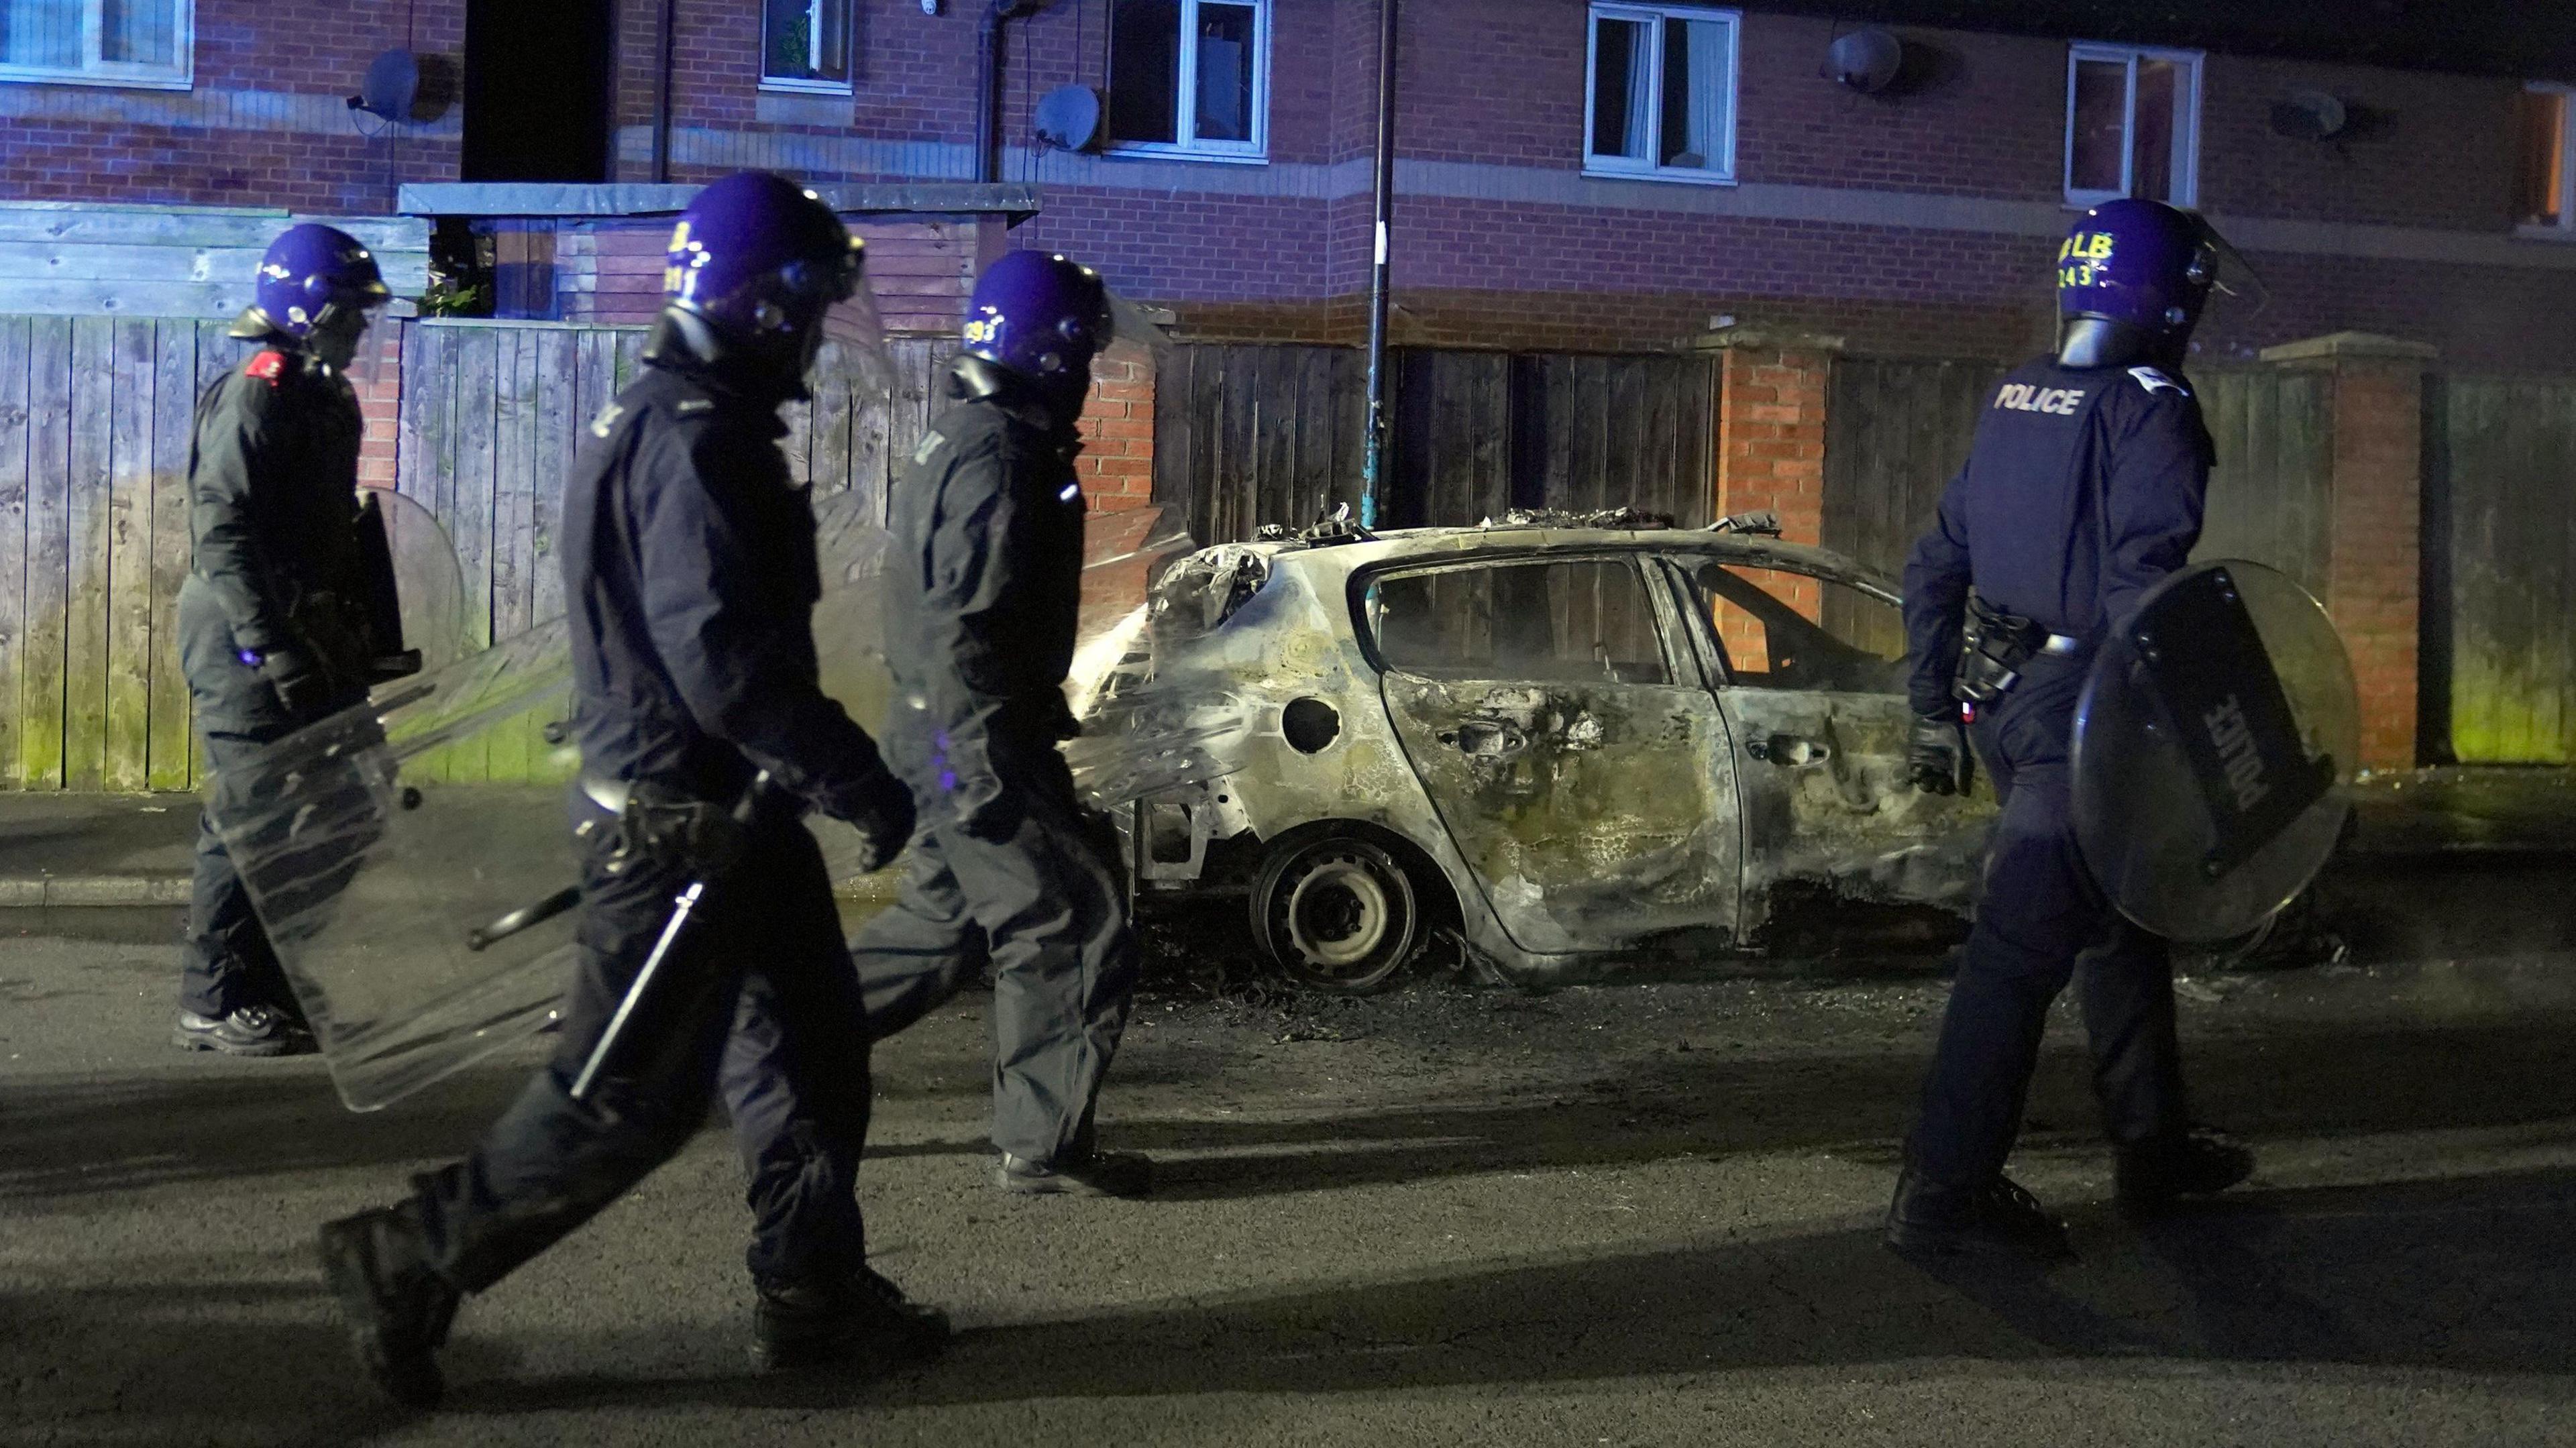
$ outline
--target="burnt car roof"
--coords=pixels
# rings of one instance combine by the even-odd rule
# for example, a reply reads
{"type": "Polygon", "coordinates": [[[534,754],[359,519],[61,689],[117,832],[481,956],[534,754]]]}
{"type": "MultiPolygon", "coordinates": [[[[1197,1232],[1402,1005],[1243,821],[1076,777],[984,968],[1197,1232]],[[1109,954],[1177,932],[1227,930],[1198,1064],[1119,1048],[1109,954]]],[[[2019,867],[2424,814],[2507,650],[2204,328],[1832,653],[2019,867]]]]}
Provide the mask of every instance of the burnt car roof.
{"type": "Polygon", "coordinates": [[[1694,554],[1756,567],[1785,566],[1861,586],[1893,604],[1900,598],[1895,580],[1838,552],[1761,535],[1676,528],[1623,529],[1496,524],[1385,530],[1351,539],[1314,542],[1295,539],[1224,545],[1223,550],[1258,555],[1274,566],[1347,574],[1381,566],[1555,552],[1639,551],[1694,554]]]}

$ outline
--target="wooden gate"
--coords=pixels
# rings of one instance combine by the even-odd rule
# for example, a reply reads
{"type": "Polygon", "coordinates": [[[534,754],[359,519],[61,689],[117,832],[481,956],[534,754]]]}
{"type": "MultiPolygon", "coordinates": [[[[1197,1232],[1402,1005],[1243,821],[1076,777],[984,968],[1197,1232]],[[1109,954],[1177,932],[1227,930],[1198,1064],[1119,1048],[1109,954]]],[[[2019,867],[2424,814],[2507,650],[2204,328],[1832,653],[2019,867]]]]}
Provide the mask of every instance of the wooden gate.
{"type": "Polygon", "coordinates": [[[2425,490],[2425,735],[2436,742],[2446,736],[2460,763],[2576,763],[2576,556],[2576,380],[2462,376],[2428,379],[2425,490]]]}
{"type": "MultiPolygon", "coordinates": [[[[1390,398],[1395,439],[1381,496],[1380,522],[1387,527],[1470,524],[1515,507],[1585,509],[1625,506],[1672,515],[1686,525],[1708,521],[1714,369],[1706,357],[1528,354],[1403,349],[1391,354],[1390,398]]],[[[1244,540],[1265,523],[1302,528],[1339,503],[1357,504],[1365,438],[1365,354],[1350,348],[1214,344],[1177,347],[1161,366],[1157,389],[1154,499],[1179,512],[1201,542],[1244,540]]]]}

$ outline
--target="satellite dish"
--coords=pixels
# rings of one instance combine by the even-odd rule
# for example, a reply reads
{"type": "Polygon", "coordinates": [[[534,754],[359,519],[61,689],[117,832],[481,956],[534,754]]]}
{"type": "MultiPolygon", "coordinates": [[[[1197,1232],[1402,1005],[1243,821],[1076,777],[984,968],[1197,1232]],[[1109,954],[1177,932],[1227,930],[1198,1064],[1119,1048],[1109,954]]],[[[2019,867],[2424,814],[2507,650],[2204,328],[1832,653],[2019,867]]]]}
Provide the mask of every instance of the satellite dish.
{"type": "Polygon", "coordinates": [[[418,92],[421,74],[418,60],[410,50],[397,48],[385,51],[370,63],[359,94],[348,99],[348,107],[397,122],[409,120],[418,92]]]}
{"type": "Polygon", "coordinates": [[[1896,81],[1905,60],[1904,42],[1882,29],[1864,29],[1840,36],[1832,43],[1823,73],[1839,83],[1864,94],[1878,94],[1896,81]]]}
{"type": "Polygon", "coordinates": [[[2315,91],[2300,91],[2273,105],[2271,119],[2275,132],[2299,139],[2324,140],[2343,132],[2350,121],[2346,105],[2333,95],[2315,91]]]}
{"type": "Polygon", "coordinates": [[[1099,94],[1090,87],[1077,84],[1064,86],[1051,91],[1039,101],[1034,114],[1034,130],[1040,140],[1051,146],[1068,151],[1084,151],[1096,140],[1101,121],[1102,106],[1099,94]]]}

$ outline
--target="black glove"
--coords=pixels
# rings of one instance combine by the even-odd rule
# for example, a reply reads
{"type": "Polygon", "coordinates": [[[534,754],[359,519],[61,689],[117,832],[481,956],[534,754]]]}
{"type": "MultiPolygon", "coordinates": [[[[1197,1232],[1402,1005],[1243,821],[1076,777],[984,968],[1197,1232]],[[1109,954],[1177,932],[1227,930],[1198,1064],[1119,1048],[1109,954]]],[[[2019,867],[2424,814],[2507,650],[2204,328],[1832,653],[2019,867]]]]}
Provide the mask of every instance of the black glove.
{"type": "Polygon", "coordinates": [[[262,676],[271,686],[285,711],[299,721],[314,718],[326,711],[335,694],[330,680],[301,649],[281,647],[266,652],[259,657],[258,667],[262,676]]]}
{"type": "Polygon", "coordinates": [[[825,812],[855,827],[863,841],[862,871],[873,872],[891,863],[909,843],[916,823],[915,805],[909,789],[890,772],[880,768],[837,796],[825,812]]]}
{"type": "Polygon", "coordinates": [[[1973,777],[1972,757],[1966,746],[1963,727],[1954,713],[1918,715],[1912,730],[1908,759],[1910,780],[1919,791],[1945,796],[1967,793],[1973,777]]]}

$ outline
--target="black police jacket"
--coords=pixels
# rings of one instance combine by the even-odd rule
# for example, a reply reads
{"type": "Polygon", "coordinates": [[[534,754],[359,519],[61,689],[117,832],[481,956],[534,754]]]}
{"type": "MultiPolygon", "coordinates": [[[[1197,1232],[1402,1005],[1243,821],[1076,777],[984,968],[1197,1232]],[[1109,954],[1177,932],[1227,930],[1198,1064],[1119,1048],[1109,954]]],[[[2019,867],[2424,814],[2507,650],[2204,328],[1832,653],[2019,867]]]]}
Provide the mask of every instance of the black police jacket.
{"type": "Polygon", "coordinates": [[[733,392],[682,359],[648,359],[648,366],[589,426],[566,484],[562,557],[576,690],[574,726],[586,772],[604,779],[659,782],[711,801],[729,801],[763,768],[777,786],[830,814],[847,816],[885,776],[874,742],[820,686],[811,615],[820,590],[813,512],[776,442],[784,433],[776,397],[733,392]]]}
{"type": "Polygon", "coordinates": [[[1072,467],[1080,444],[1024,385],[969,358],[952,384],[963,398],[939,417],[920,445],[890,507],[895,552],[889,568],[886,645],[898,702],[888,728],[895,766],[922,790],[925,772],[970,817],[1024,777],[1017,765],[1075,732],[1062,692],[1074,655],[1081,588],[1085,504],[1072,467]]]}
{"type": "Polygon", "coordinates": [[[2044,356],[2018,368],[1998,387],[1978,425],[1968,460],[1943,493],[1934,524],[1917,542],[1904,573],[1904,613],[1912,663],[1908,695],[1918,715],[1954,713],[1952,690],[1965,605],[1971,585],[1982,602],[2091,645],[2130,614],[2148,588],[2185,564],[2199,536],[2213,446],[2195,397],[2185,380],[2150,367],[2073,369],[2044,356]]]}
{"type": "Polygon", "coordinates": [[[364,417],[347,378],[297,352],[269,348],[218,380],[199,398],[189,464],[193,574],[213,600],[230,645],[218,658],[245,650],[266,654],[294,648],[343,684],[364,682],[369,653],[362,616],[368,584],[355,533],[358,463],[364,417]]]}

